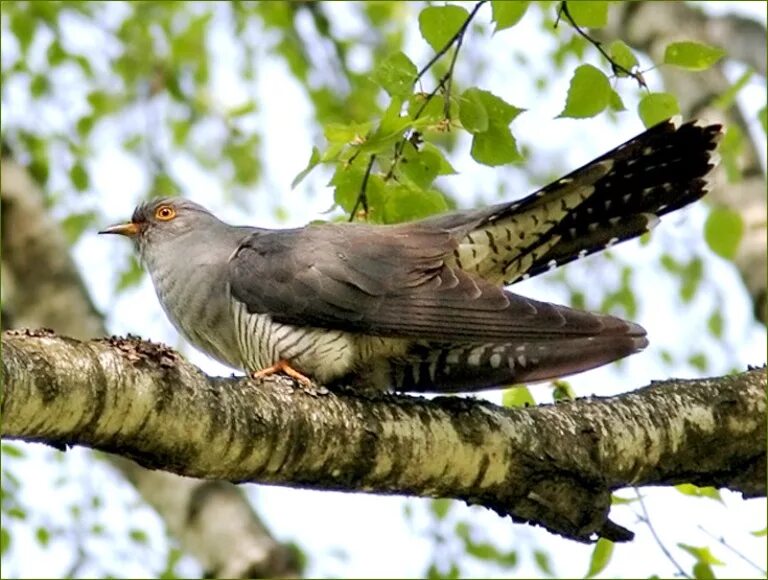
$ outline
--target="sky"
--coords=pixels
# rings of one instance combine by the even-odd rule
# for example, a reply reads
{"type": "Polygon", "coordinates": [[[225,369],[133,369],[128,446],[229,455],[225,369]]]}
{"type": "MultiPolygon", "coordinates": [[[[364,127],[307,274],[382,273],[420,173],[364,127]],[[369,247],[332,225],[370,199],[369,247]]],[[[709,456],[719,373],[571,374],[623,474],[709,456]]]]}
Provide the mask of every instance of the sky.
{"type": "MultiPolygon", "coordinates": [[[[667,376],[699,376],[701,372],[685,364],[669,368],[659,362],[658,349],[664,348],[684,358],[690,344],[699,344],[714,362],[709,375],[765,361],[766,330],[753,322],[741,281],[731,265],[705,251],[705,292],[699,292],[693,307],[705,318],[719,298],[725,298],[729,309],[726,341],[734,350],[722,354],[720,345],[700,336],[701,329],[686,323],[669,330],[680,317],[675,281],[656,275],[658,253],[671,246],[682,257],[703,247],[700,230],[708,213],[702,204],[665,218],[648,247],[629,242],[613,252],[635,266],[641,288],[653,289],[641,300],[637,321],[648,329],[652,347],[619,367],[604,367],[571,379],[578,395],[618,393],[667,376]]],[[[278,539],[295,541],[310,554],[309,576],[399,577],[423,574],[432,552],[425,500],[297,490],[270,486],[245,485],[259,512],[278,539]],[[411,506],[412,521],[403,518],[405,506],[411,506]]],[[[219,183],[182,159],[172,169],[182,177],[187,196],[209,207],[225,221],[272,227],[296,227],[323,216],[333,203],[327,173],[317,172],[292,191],[290,181],[306,164],[313,142],[306,128],[312,125],[311,107],[279,58],[262,58],[256,87],[261,130],[265,137],[265,180],[249,201],[247,212],[229,202],[219,183]],[[287,219],[279,222],[274,216],[276,207],[288,208],[287,219]]],[[[532,149],[531,163],[543,174],[549,165],[565,173],[642,131],[641,123],[632,112],[617,121],[553,119],[561,111],[569,79],[540,66],[553,82],[544,96],[532,90],[532,75],[510,75],[504,56],[523,45],[530,55],[543,54],[551,39],[533,27],[516,27],[514,34],[497,34],[477,48],[487,54],[491,64],[480,85],[528,111],[514,122],[513,129],[532,149]]],[[[18,465],[26,499],[52,523],[68,521],[68,501],[92,489],[109,497],[93,522],[103,521],[117,537],[136,527],[147,529],[153,545],[164,545],[162,524],[108,468],[94,467],[90,454],[81,449],[68,452],[64,469],[77,483],[59,489],[51,473],[52,451],[27,445],[29,458],[18,465]]],[[[164,317],[148,278],[141,286],[116,297],[113,288],[125,249],[123,240],[97,238],[94,232],[84,235],[75,248],[75,258],[99,309],[107,314],[108,329],[117,334],[133,333],[178,347],[208,374],[228,374],[232,372],[185,345],[164,317]]],[[[741,501],[735,494],[723,492],[723,503],[688,498],[672,490],[643,489],[650,517],[666,544],[716,545],[697,525],[708,526],[708,531],[728,538],[747,554],[764,554],[765,542],[746,533],[766,527],[765,500],[741,501]]],[[[517,525],[484,510],[455,505],[445,525],[452,526],[460,517],[471,517],[477,541],[487,539],[519,550],[524,560],[514,572],[517,576],[540,575],[530,558],[531,547],[550,551],[557,576],[577,576],[586,572],[591,548],[569,542],[528,526],[517,525]]],[[[122,154],[114,133],[105,129],[98,159],[91,167],[93,190],[99,198],[105,225],[126,219],[148,186],[143,168],[122,154]]],[[[508,198],[521,197],[542,183],[530,184],[519,170],[479,167],[468,157],[466,145],[451,160],[460,174],[443,183],[465,207],[497,201],[500,182],[508,198]]],[[[617,576],[670,576],[675,572],[643,524],[637,521],[636,504],[615,507],[611,516],[638,534],[634,543],[617,547],[610,573],[617,576]]],[[[18,528],[29,538],[21,557],[11,563],[10,573],[26,577],[56,575],[67,566],[72,545],[64,541],[43,552],[32,538],[33,529],[18,528]]],[[[210,44],[218,54],[214,99],[224,107],[239,105],[247,91],[231,66],[234,50],[223,28],[215,26],[210,44]]],[[[158,551],[104,540],[102,548],[112,550],[117,544],[125,554],[115,556],[113,574],[146,577],[159,568],[158,551]]],[[[515,292],[557,302],[568,300],[564,287],[543,277],[516,285],[515,292]]],[[[567,273],[573,283],[585,283],[597,276],[610,285],[618,274],[594,256],[567,273]]],[[[765,104],[765,79],[756,79],[740,95],[745,107],[753,111],[765,104]]],[[[755,571],[718,545],[713,551],[729,564],[722,575],[754,577],[755,571]]],[[[764,3],[706,3],[709,10],[743,10],[765,21],[764,3]]],[[[430,54],[417,34],[410,34],[406,51],[416,63],[424,63],[430,54]]],[[[341,27],[356,27],[342,5],[333,5],[333,21],[341,27]]],[[[466,575],[494,575],[494,570],[469,565],[466,575]]],[[[99,38],[74,39],[95,51],[99,38]]],[[[181,572],[196,573],[193,563],[185,559],[181,572]]],[[[678,551],[679,562],[689,570],[692,561],[678,551]]],[[[657,75],[646,75],[652,88],[660,88],[657,75]]],[[[6,104],[23,114],[24,101],[6,104]]],[[[490,392],[487,396],[498,403],[500,392],[490,392]]],[[[536,399],[548,400],[545,386],[536,399]]],[[[735,67],[728,72],[735,78],[742,72],[735,67]]],[[[624,100],[631,111],[634,104],[630,96],[624,100]]],[[[626,489],[621,495],[631,498],[634,492],[626,489]]]]}

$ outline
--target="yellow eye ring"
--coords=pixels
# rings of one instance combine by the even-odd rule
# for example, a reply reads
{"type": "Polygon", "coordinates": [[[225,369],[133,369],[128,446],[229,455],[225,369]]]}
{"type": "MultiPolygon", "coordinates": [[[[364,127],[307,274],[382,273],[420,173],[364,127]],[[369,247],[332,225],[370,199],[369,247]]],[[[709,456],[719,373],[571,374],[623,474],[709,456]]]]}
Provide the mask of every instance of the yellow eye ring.
{"type": "Polygon", "coordinates": [[[160,221],[169,221],[176,217],[176,212],[174,208],[168,205],[160,205],[155,211],[155,218],[160,221]]]}

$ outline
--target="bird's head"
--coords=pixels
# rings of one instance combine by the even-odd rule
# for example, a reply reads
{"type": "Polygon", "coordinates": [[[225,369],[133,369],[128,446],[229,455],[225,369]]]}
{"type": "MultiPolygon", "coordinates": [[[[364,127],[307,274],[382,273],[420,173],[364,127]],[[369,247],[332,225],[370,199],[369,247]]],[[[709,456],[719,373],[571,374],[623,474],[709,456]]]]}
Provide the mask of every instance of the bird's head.
{"type": "Polygon", "coordinates": [[[216,217],[203,207],[189,200],[178,198],[164,198],[148,201],[137,206],[129,222],[117,224],[101,230],[98,234],[118,234],[131,238],[137,245],[142,255],[149,246],[163,245],[163,243],[177,240],[192,232],[204,232],[209,231],[211,225],[221,223],[216,217]]]}

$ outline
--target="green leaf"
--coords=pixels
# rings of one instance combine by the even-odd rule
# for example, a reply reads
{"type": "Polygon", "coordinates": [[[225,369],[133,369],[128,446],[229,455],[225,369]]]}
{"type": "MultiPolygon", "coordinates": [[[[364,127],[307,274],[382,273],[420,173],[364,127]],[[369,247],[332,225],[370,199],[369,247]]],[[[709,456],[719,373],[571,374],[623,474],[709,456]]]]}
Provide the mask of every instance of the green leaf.
{"type": "Polygon", "coordinates": [[[701,71],[709,68],[720,60],[727,53],[723,49],[696,42],[689,41],[671,43],[666,47],[663,62],[667,64],[695,71],[701,71]]]}
{"type": "Polygon", "coordinates": [[[454,505],[454,501],[446,498],[439,498],[437,499],[433,499],[430,503],[430,509],[438,521],[439,520],[443,520],[448,514],[454,505]]]}
{"type": "Polygon", "coordinates": [[[134,528],[129,531],[129,536],[132,541],[139,544],[147,544],[149,539],[145,531],[137,528],[134,528]]]}
{"type": "Polygon", "coordinates": [[[714,337],[718,338],[722,338],[724,322],[720,309],[714,310],[708,319],[708,328],[710,332],[714,337]]]}
{"type": "Polygon", "coordinates": [[[50,81],[46,75],[37,74],[33,76],[33,77],[29,87],[30,93],[33,98],[38,98],[46,94],[50,91],[50,81]]]}
{"type": "Polygon", "coordinates": [[[37,527],[35,532],[36,538],[42,547],[47,547],[50,541],[50,533],[48,529],[44,527],[40,526],[37,527]]]}
{"type": "Polygon", "coordinates": [[[27,519],[27,514],[26,510],[20,507],[16,506],[15,507],[11,507],[7,509],[6,514],[7,516],[15,519],[22,520],[22,521],[27,519]]]}
{"type": "Polygon", "coordinates": [[[130,287],[138,285],[143,275],[143,270],[140,263],[132,253],[129,257],[129,263],[127,268],[120,273],[116,287],[116,293],[119,293],[130,287]]]}
{"type": "Polygon", "coordinates": [[[0,530],[0,554],[5,554],[8,550],[10,546],[11,542],[11,535],[7,528],[3,527],[0,530]]]}
{"type": "Polygon", "coordinates": [[[498,551],[494,545],[486,542],[480,542],[476,543],[469,540],[466,544],[466,550],[467,554],[479,560],[494,561],[497,559],[498,551]]]}
{"type": "Polygon", "coordinates": [[[405,222],[427,217],[447,210],[448,206],[443,194],[435,190],[421,190],[402,184],[387,187],[384,194],[386,199],[383,211],[383,222],[388,224],[405,222]]]}
{"type": "Polygon", "coordinates": [[[422,10],[419,16],[419,27],[422,36],[427,42],[436,52],[442,50],[455,35],[468,18],[468,12],[464,8],[454,5],[448,5],[444,6],[430,6],[422,10]]]}
{"type": "Polygon", "coordinates": [[[77,213],[72,213],[61,220],[60,225],[67,240],[70,245],[74,244],[86,230],[90,226],[94,223],[97,217],[96,213],[92,211],[77,213]]]}
{"type": "Polygon", "coordinates": [[[768,535],[768,527],[767,527],[760,530],[755,530],[757,531],[750,532],[750,534],[756,537],[764,537],[768,535]]]}
{"type": "Polygon", "coordinates": [[[504,0],[492,0],[491,4],[492,8],[492,18],[496,25],[494,33],[511,27],[518,23],[522,19],[529,5],[528,0],[518,0],[514,1],[504,0]]]}
{"type": "Polygon", "coordinates": [[[624,103],[617,91],[611,88],[609,98],[609,106],[612,111],[619,112],[627,110],[624,103]]]}
{"type": "Polygon", "coordinates": [[[291,183],[291,189],[295,188],[311,171],[315,167],[319,164],[320,160],[320,153],[318,147],[313,147],[310,159],[306,167],[296,175],[291,183]]]}
{"type": "Polygon", "coordinates": [[[347,213],[352,210],[359,194],[364,176],[364,169],[358,164],[349,165],[339,164],[328,185],[334,186],[334,202],[342,208],[347,213]]]}
{"type": "Polygon", "coordinates": [[[576,399],[576,392],[568,381],[560,380],[556,380],[552,382],[553,390],[553,400],[557,402],[560,401],[571,401],[576,399]]]}
{"type": "Polygon", "coordinates": [[[457,173],[457,172],[447,159],[440,149],[431,143],[424,143],[422,146],[422,151],[425,152],[430,151],[437,155],[439,159],[438,175],[452,175],[457,173]]]}
{"type": "Polygon", "coordinates": [[[704,226],[704,237],[711,250],[722,258],[733,260],[737,253],[744,234],[744,222],[739,212],[721,206],[712,208],[704,226]]]}
{"type": "Polygon", "coordinates": [[[399,51],[384,59],[374,70],[372,76],[373,80],[383,88],[392,96],[406,97],[412,93],[414,82],[418,73],[417,69],[413,62],[403,52],[399,51]]]}
{"type": "Polygon", "coordinates": [[[698,562],[694,564],[692,571],[694,577],[698,580],[715,580],[716,577],[710,565],[703,562],[698,562]]]}
{"type": "Polygon", "coordinates": [[[57,38],[54,38],[46,51],[46,60],[53,68],[60,65],[70,57],[69,53],[65,50],[60,42],[57,38]]]}
{"type": "Polygon", "coordinates": [[[544,574],[551,577],[555,576],[551,567],[550,558],[548,554],[542,550],[536,549],[533,553],[535,563],[544,574]]]}
{"type": "Polygon", "coordinates": [[[724,563],[714,556],[711,552],[709,547],[698,547],[682,543],[678,543],[678,548],[679,547],[693,556],[699,562],[712,565],[724,565],[724,563]]]}
{"type": "Polygon", "coordinates": [[[758,118],[764,130],[764,132],[768,133],[768,106],[764,106],[758,113],[758,118]]]}
{"type": "MultiPolygon", "coordinates": [[[[206,37],[209,27],[209,22],[213,15],[211,12],[206,12],[192,19],[191,19],[187,27],[179,33],[170,36],[171,40],[172,59],[178,61],[189,61],[201,64],[201,59],[205,58],[208,53],[206,46],[206,37]]],[[[204,77],[200,79],[204,81],[204,77]]]]}
{"type": "Polygon", "coordinates": [[[680,291],[681,299],[684,303],[690,302],[693,298],[698,288],[703,277],[703,263],[700,258],[695,257],[687,264],[681,273],[682,282],[680,291]]]}
{"type": "Polygon", "coordinates": [[[703,497],[715,500],[721,503],[724,503],[720,493],[716,488],[709,486],[705,487],[701,487],[688,483],[674,485],[676,490],[685,495],[696,497],[703,497]]]}
{"type": "Polygon", "coordinates": [[[118,111],[123,105],[119,96],[100,90],[94,90],[86,97],[93,110],[93,114],[98,117],[118,111]]]}
{"type": "Polygon", "coordinates": [[[585,578],[591,578],[597,575],[604,570],[610,561],[613,553],[614,543],[604,538],[600,538],[595,545],[590,560],[589,568],[585,578]]]}
{"type": "Polygon", "coordinates": [[[363,123],[351,123],[347,124],[335,123],[327,123],[324,127],[324,136],[329,143],[336,143],[347,144],[351,142],[358,143],[363,141],[373,125],[372,121],[363,123]]]}
{"type": "Polygon", "coordinates": [[[474,135],[471,148],[471,156],[476,161],[485,165],[492,166],[496,166],[522,160],[522,157],[517,148],[515,139],[508,127],[493,125],[485,132],[474,135]]]}
{"type": "Polygon", "coordinates": [[[608,78],[598,69],[591,65],[586,64],[578,67],[575,71],[570,83],[565,108],[557,117],[574,118],[585,118],[592,117],[603,111],[609,105],[611,87],[608,78]]]}
{"type": "Polygon", "coordinates": [[[30,14],[29,10],[19,7],[12,13],[10,20],[10,27],[12,34],[18,39],[22,54],[25,57],[34,37],[36,29],[36,23],[30,14]]]}
{"type": "Polygon", "coordinates": [[[528,387],[523,385],[518,385],[505,389],[502,394],[502,406],[509,408],[515,408],[532,406],[536,405],[535,401],[528,387]]]}
{"type": "Polygon", "coordinates": [[[76,125],[76,129],[78,134],[81,139],[85,139],[91,132],[95,124],[95,119],[93,115],[87,115],[82,117],[77,121],[76,125]]]}
{"type": "Polygon", "coordinates": [[[13,444],[9,443],[2,443],[0,446],[1,451],[4,456],[18,458],[23,458],[25,455],[21,448],[13,444]]]}
{"type": "Polygon", "coordinates": [[[463,98],[479,101],[485,109],[488,119],[490,125],[508,126],[515,118],[526,110],[512,105],[501,98],[488,91],[472,88],[465,91],[462,95],[463,98]]]}
{"type": "Polygon", "coordinates": [[[254,112],[257,110],[256,103],[251,100],[244,103],[238,106],[232,108],[228,110],[226,114],[228,118],[232,119],[240,117],[245,116],[254,112]]]}
{"type": "Polygon", "coordinates": [[[259,145],[259,137],[256,133],[246,137],[239,134],[233,134],[231,138],[227,140],[222,150],[223,154],[230,162],[234,171],[234,179],[237,184],[250,185],[256,182],[259,178],[260,174],[259,153],[258,149],[259,145]]]}
{"type": "Polygon", "coordinates": [[[741,169],[741,158],[745,143],[745,139],[742,130],[736,125],[730,125],[727,128],[720,144],[719,151],[726,174],[726,179],[728,183],[736,183],[742,180],[743,177],[741,169]]]}
{"type": "Polygon", "coordinates": [[[638,501],[638,497],[632,498],[624,498],[613,493],[611,497],[611,505],[625,505],[633,503],[633,502],[638,501]]]}
{"type": "Polygon", "coordinates": [[[638,107],[638,113],[645,126],[649,128],[679,113],[680,109],[676,97],[668,93],[649,93],[640,100],[638,107]]]}
{"type": "Polygon", "coordinates": [[[463,127],[470,133],[481,133],[487,131],[489,124],[488,114],[478,93],[478,89],[470,89],[462,94],[459,98],[459,119],[463,127]]]}
{"type": "Polygon", "coordinates": [[[724,110],[733,105],[738,94],[748,83],[754,74],[754,70],[748,69],[732,85],[713,101],[713,105],[724,110]]]}
{"type": "Polygon", "coordinates": [[[708,360],[705,354],[701,353],[696,353],[689,356],[688,359],[688,363],[695,368],[701,372],[705,372],[708,367],[708,360]]]}
{"type": "Polygon", "coordinates": [[[607,23],[608,1],[592,0],[580,0],[577,2],[568,2],[568,9],[575,23],[580,26],[590,28],[597,28],[604,27],[607,23]]]}
{"type": "Polygon", "coordinates": [[[514,106],[488,91],[472,88],[464,92],[461,97],[460,120],[461,118],[461,107],[465,109],[465,120],[467,111],[472,110],[467,121],[477,131],[473,138],[471,152],[472,157],[478,162],[491,166],[501,165],[523,159],[517,149],[516,142],[507,125],[525,110],[514,106]],[[487,128],[483,132],[478,131],[487,124],[487,128]],[[479,111],[484,109],[484,115],[479,111]]]}
{"type": "Polygon", "coordinates": [[[76,190],[81,192],[87,190],[89,186],[89,174],[82,162],[78,161],[70,168],[69,176],[72,184],[76,190]]]}
{"type": "Polygon", "coordinates": [[[406,176],[416,185],[421,188],[425,189],[429,187],[437,176],[440,170],[441,164],[440,154],[435,148],[418,151],[410,144],[406,146],[406,152],[401,159],[399,167],[402,173],[406,176]]]}
{"type": "Polygon", "coordinates": [[[572,289],[570,292],[570,296],[569,303],[571,307],[581,310],[587,310],[586,299],[585,294],[581,291],[572,289]]]}
{"type": "MultiPolygon", "coordinates": [[[[620,40],[616,40],[611,43],[608,48],[608,52],[614,62],[630,72],[638,63],[636,56],[627,44],[620,40]]],[[[625,73],[616,71],[619,76],[625,76],[625,73]]]]}

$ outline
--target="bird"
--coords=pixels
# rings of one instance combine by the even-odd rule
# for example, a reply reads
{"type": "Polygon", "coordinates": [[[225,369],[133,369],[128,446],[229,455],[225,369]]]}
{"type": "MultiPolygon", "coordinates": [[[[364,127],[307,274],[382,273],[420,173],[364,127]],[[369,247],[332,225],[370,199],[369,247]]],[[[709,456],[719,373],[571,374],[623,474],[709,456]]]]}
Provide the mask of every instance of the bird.
{"type": "Polygon", "coordinates": [[[290,376],[303,386],[320,385],[420,393],[467,393],[514,384],[543,382],[593,369],[643,350],[649,343],[644,327],[608,314],[589,312],[513,294],[507,286],[643,234],[656,225],[660,217],[696,201],[708,192],[710,171],[718,164],[717,146],[723,126],[673,118],[653,126],[632,139],[524,198],[476,209],[454,211],[407,223],[376,225],[363,222],[314,224],[292,229],[271,229],[226,224],[199,204],[181,197],[155,199],[137,205],[130,221],[109,227],[98,233],[125,235],[134,241],[140,260],[150,275],[159,300],[170,321],[191,344],[218,361],[258,378],[277,373],[290,376]]]}

